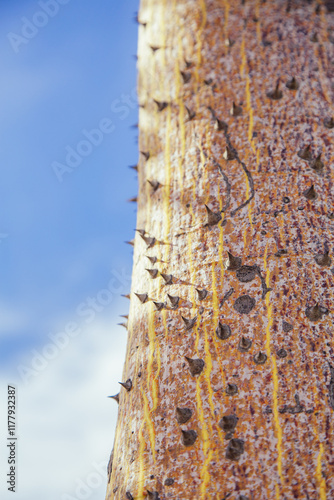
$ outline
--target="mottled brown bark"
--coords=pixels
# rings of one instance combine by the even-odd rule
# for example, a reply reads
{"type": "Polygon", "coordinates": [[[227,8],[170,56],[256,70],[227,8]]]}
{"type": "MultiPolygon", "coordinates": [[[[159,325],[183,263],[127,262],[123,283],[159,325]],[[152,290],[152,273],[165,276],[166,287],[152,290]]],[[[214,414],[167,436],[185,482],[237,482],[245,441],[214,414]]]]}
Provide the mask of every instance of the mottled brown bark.
{"type": "Polygon", "coordinates": [[[121,389],[112,468],[106,499],[202,499],[259,500],[290,499],[329,500],[334,498],[334,469],[333,244],[334,210],[333,129],[334,17],[324,4],[304,1],[141,0],[138,58],[140,115],[138,221],[134,250],[134,261],[128,329],[128,346],[122,382],[132,381],[121,389]]]}

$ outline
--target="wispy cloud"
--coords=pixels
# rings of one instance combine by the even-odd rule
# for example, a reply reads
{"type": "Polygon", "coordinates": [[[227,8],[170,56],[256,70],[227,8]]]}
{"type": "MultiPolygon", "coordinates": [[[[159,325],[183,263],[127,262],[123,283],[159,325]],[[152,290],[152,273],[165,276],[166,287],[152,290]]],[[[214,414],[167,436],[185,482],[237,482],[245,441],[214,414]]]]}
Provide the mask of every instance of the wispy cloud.
{"type": "MultiPolygon", "coordinates": [[[[82,482],[90,488],[88,499],[96,500],[104,497],[107,480],[107,474],[103,478],[100,471],[100,485],[95,474],[96,488],[88,485],[94,483],[93,474],[96,469],[107,465],[112,445],[117,415],[117,404],[106,396],[119,391],[118,381],[122,380],[122,372],[125,353],[126,336],[120,331],[120,327],[111,327],[119,320],[115,319],[110,324],[96,322],[91,326],[87,326],[80,337],[73,340],[62,356],[58,357],[42,375],[34,380],[27,386],[21,384],[19,380],[14,381],[0,376],[1,402],[6,397],[2,393],[9,383],[15,383],[17,387],[17,397],[18,441],[17,445],[18,463],[18,488],[15,496],[16,500],[34,500],[39,497],[54,500],[70,498],[77,499],[76,490],[82,482]]],[[[4,488],[3,480],[0,486],[0,498],[11,498],[4,488]]],[[[6,471],[8,467],[2,454],[0,465],[1,471],[6,471]]],[[[4,411],[0,418],[1,430],[6,428],[4,411]]]]}

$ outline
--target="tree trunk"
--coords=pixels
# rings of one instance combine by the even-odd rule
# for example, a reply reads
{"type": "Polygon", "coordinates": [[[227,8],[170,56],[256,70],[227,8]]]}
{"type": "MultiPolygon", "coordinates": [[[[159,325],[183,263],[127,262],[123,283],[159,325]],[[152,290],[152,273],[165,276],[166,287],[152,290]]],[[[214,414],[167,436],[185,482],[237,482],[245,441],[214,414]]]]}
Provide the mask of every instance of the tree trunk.
{"type": "Polygon", "coordinates": [[[334,416],[333,299],[333,159],[333,18],[331,2],[236,0],[142,0],[139,15],[139,67],[140,139],[138,215],[128,329],[128,345],[119,404],[119,413],[107,499],[272,500],[307,499],[334,500],[334,416]]]}

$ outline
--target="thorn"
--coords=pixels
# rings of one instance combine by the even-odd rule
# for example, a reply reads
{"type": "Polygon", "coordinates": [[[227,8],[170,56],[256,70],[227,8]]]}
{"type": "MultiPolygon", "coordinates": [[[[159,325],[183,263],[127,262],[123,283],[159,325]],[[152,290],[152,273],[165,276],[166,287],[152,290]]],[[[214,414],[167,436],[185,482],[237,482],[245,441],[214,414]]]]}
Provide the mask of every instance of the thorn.
{"type": "Polygon", "coordinates": [[[328,314],[328,310],[325,308],[319,306],[317,302],[314,306],[306,308],[305,313],[307,318],[311,321],[315,322],[321,319],[324,314],[328,314]]]}
{"type": "Polygon", "coordinates": [[[128,327],[128,323],[119,323],[116,325],[123,326],[126,330],[128,327]]]}
{"type": "Polygon", "coordinates": [[[311,144],[309,144],[309,145],[305,147],[298,151],[298,156],[302,159],[308,161],[312,160],[311,148],[311,144]]]}
{"type": "MultiPolygon", "coordinates": [[[[232,414],[230,415],[226,415],[221,418],[218,424],[221,429],[225,432],[227,433],[234,432],[239,419],[236,415],[232,414]]],[[[239,499],[240,500],[240,496],[239,499]]]]}
{"type": "Polygon", "coordinates": [[[228,383],[226,389],[226,394],[229,395],[234,395],[238,393],[238,388],[236,384],[234,384],[228,383]]]}
{"type": "Polygon", "coordinates": [[[192,416],[192,410],[188,408],[181,408],[177,407],[176,410],[176,418],[178,423],[182,425],[189,421],[192,416]]]}
{"type": "Polygon", "coordinates": [[[140,152],[144,157],[146,161],[150,158],[150,152],[140,151],[140,152]]]}
{"type": "Polygon", "coordinates": [[[160,500],[160,498],[158,492],[154,491],[156,492],[152,492],[148,490],[147,491],[147,497],[151,500],[160,500]]]}
{"type": "Polygon", "coordinates": [[[126,493],[126,499],[129,500],[134,500],[133,496],[132,495],[128,490],[126,493]]]}
{"type": "Polygon", "coordinates": [[[161,186],[163,185],[158,182],[159,181],[153,180],[148,180],[147,182],[152,186],[153,190],[153,192],[157,191],[157,189],[161,186]]]}
{"type": "Polygon", "coordinates": [[[181,430],[182,434],[182,444],[185,446],[190,446],[194,444],[197,438],[197,434],[196,431],[192,430],[184,431],[186,430],[181,430]]]}
{"type": "Polygon", "coordinates": [[[118,394],[110,396],[108,396],[108,398],[112,398],[113,399],[119,404],[119,397],[120,393],[118,393],[118,394]]]}
{"type": "Polygon", "coordinates": [[[313,200],[317,198],[317,194],[314,188],[314,185],[312,185],[312,186],[304,191],[303,194],[304,197],[309,200],[313,200]]]}
{"type": "Polygon", "coordinates": [[[232,334],[230,326],[226,324],[222,324],[220,321],[216,330],[216,334],[219,339],[224,340],[228,339],[231,335],[232,334]]]}
{"type": "Polygon", "coordinates": [[[211,113],[213,121],[214,120],[218,119],[217,118],[215,111],[211,106],[208,106],[207,108],[211,113]]]}
{"type": "Polygon", "coordinates": [[[130,166],[128,167],[138,172],[138,165],[132,165],[134,166],[130,166]]]}
{"type": "Polygon", "coordinates": [[[177,296],[172,296],[168,294],[167,293],[168,298],[170,301],[172,308],[176,309],[178,306],[180,298],[177,296]]]}
{"type": "Polygon", "coordinates": [[[192,67],[193,65],[194,64],[190,61],[185,60],[186,69],[187,67],[188,69],[192,67]]]}
{"type": "Polygon", "coordinates": [[[199,375],[202,371],[204,367],[205,364],[203,360],[201,359],[192,359],[188,357],[185,356],[185,358],[189,365],[189,369],[192,376],[199,375]]]}
{"type": "Polygon", "coordinates": [[[227,145],[223,154],[223,158],[228,161],[235,159],[235,155],[231,149],[230,149],[227,145]]]}
{"type": "Polygon", "coordinates": [[[315,260],[318,265],[323,266],[330,266],[331,264],[331,259],[329,256],[329,252],[327,251],[323,254],[319,254],[314,257],[315,260]]]}
{"type": "Polygon", "coordinates": [[[135,294],[138,298],[142,304],[146,302],[147,302],[148,298],[148,294],[147,293],[141,294],[135,293],[135,294]]]}
{"type": "Polygon", "coordinates": [[[213,83],[213,79],[211,78],[207,79],[204,79],[204,83],[209,86],[213,83]]]}
{"type": "Polygon", "coordinates": [[[158,261],[157,257],[153,256],[154,257],[148,256],[146,256],[150,261],[153,265],[158,261]]]}
{"type": "Polygon", "coordinates": [[[125,382],[126,383],[120,382],[118,383],[123,386],[128,392],[132,389],[132,382],[130,378],[125,382]]]}
{"type": "Polygon", "coordinates": [[[159,311],[165,308],[166,304],[166,303],[157,302],[153,301],[154,304],[157,310],[159,311]]]}
{"type": "Polygon", "coordinates": [[[329,129],[330,129],[334,128],[334,118],[332,117],[328,117],[323,120],[323,122],[324,126],[329,129]]]}
{"type": "Polygon", "coordinates": [[[245,352],[249,350],[252,344],[252,340],[245,338],[243,335],[239,342],[238,347],[241,352],[245,352]]]}
{"type": "Polygon", "coordinates": [[[299,85],[295,77],[291,77],[286,83],[286,87],[290,90],[297,90],[299,87],[299,85]]]}
{"type": "Polygon", "coordinates": [[[207,225],[211,226],[217,224],[222,218],[221,213],[219,212],[216,213],[211,210],[206,204],[205,206],[207,213],[207,225]]]}
{"type": "Polygon", "coordinates": [[[145,236],[146,232],[145,230],[141,229],[135,229],[135,231],[139,233],[141,236],[145,236]]]}
{"type": "Polygon", "coordinates": [[[133,240],[135,239],[129,241],[125,241],[125,243],[130,245],[133,246],[134,246],[135,241],[133,240]]]}
{"type": "Polygon", "coordinates": [[[207,297],[208,293],[208,291],[204,289],[202,290],[196,288],[196,292],[197,290],[199,300],[203,300],[207,297]]]}
{"type": "Polygon", "coordinates": [[[226,41],[224,42],[226,47],[231,47],[233,46],[235,42],[228,37],[224,40],[226,41]]]}
{"type": "Polygon", "coordinates": [[[282,348],[277,351],[277,355],[279,358],[283,358],[287,357],[287,351],[283,348],[282,348]]]}
{"type": "Polygon", "coordinates": [[[168,105],[168,102],[162,101],[164,102],[162,102],[155,100],[154,101],[156,104],[158,108],[159,113],[160,112],[164,110],[168,105]]]}
{"type": "Polygon", "coordinates": [[[228,126],[225,122],[217,118],[215,118],[215,123],[214,128],[218,131],[222,131],[227,132],[228,126]]]}
{"type": "Polygon", "coordinates": [[[159,272],[157,269],[146,269],[149,273],[152,279],[154,279],[158,276],[159,272]]]}
{"type": "Polygon", "coordinates": [[[130,299],[130,294],[125,294],[127,295],[121,295],[122,297],[130,299]]]}
{"type": "Polygon", "coordinates": [[[254,355],[253,359],[256,364],[263,364],[265,363],[267,359],[267,355],[264,353],[263,353],[260,351],[254,355]]]}
{"type": "Polygon", "coordinates": [[[165,282],[165,284],[169,285],[173,283],[173,276],[168,274],[162,273],[160,273],[160,274],[164,280],[165,282]]]}
{"type": "Polygon", "coordinates": [[[127,200],[129,202],[137,202],[137,197],[134,197],[127,200]]]}
{"type": "Polygon", "coordinates": [[[157,240],[153,237],[145,236],[144,234],[140,233],[140,235],[147,245],[148,249],[149,248],[153,247],[156,241],[157,240]]]}
{"type": "Polygon", "coordinates": [[[241,268],[242,260],[242,259],[238,257],[234,257],[230,252],[226,252],[228,253],[228,257],[224,262],[224,269],[227,270],[237,270],[240,266],[241,268]]]}
{"type": "Polygon", "coordinates": [[[312,161],[311,161],[310,165],[312,169],[318,172],[322,170],[324,167],[324,165],[322,161],[321,160],[321,153],[312,161]]]}
{"type": "Polygon", "coordinates": [[[186,72],[180,71],[181,75],[183,79],[183,83],[185,84],[189,82],[191,78],[191,76],[192,76],[190,72],[186,72]]]}
{"type": "Polygon", "coordinates": [[[128,319],[129,316],[127,315],[120,315],[120,317],[122,317],[126,319],[128,319]]]}
{"type": "Polygon", "coordinates": [[[189,330],[193,328],[197,320],[197,316],[191,319],[188,319],[182,316],[181,317],[185,324],[186,330],[189,330]]]}
{"type": "Polygon", "coordinates": [[[190,110],[186,105],[185,107],[187,111],[189,120],[192,120],[196,115],[196,113],[195,112],[190,110]]]}
{"type": "Polygon", "coordinates": [[[144,27],[146,27],[147,23],[145,21],[145,23],[140,21],[138,17],[138,13],[136,13],[134,20],[139,24],[143,26],[144,27]]]}
{"type": "Polygon", "coordinates": [[[266,95],[267,95],[267,97],[273,100],[278,100],[282,98],[283,96],[283,94],[281,90],[279,90],[279,81],[278,79],[275,89],[272,91],[268,91],[266,95]]]}
{"type": "Polygon", "coordinates": [[[230,460],[237,461],[239,460],[241,455],[244,453],[244,441],[240,439],[236,438],[232,438],[229,442],[227,448],[225,457],[230,460]]]}
{"type": "Polygon", "coordinates": [[[154,54],[157,50],[161,49],[161,47],[159,46],[151,46],[150,44],[150,47],[154,54]]]}
{"type": "Polygon", "coordinates": [[[241,115],[242,113],[242,108],[241,106],[237,106],[234,101],[230,110],[230,115],[236,117],[241,115]]]}

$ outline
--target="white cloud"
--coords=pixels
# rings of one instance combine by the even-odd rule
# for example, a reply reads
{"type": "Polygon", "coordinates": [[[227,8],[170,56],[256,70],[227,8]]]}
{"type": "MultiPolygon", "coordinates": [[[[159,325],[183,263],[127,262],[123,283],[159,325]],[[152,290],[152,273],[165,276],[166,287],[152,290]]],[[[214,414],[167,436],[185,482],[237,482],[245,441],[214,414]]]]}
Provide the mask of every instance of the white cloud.
{"type": "MultiPolygon", "coordinates": [[[[55,359],[51,360],[46,368],[26,385],[17,380],[17,431],[18,435],[17,450],[17,487],[16,500],[34,500],[38,498],[46,498],[50,500],[66,500],[80,498],[75,491],[79,484],[86,485],[80,493],[88,499],[93,500],[104,498],[107,481],[106,471],[101,473],[102,464],[107,465],[112,445],[117,416],[117,404],[106,396],[118,393],[124,363],[126,336],[118,327],[113,327],[117,319],[107,324],[95,322],[90,326],[84,327],[80,335],[71,339],[69,344],[55,359]]],[[[2,403],[6,400],[7,384],[13,382],[1,375],[0,382],[2,403]]],[[[12,493],[6,491],[3,480],[0,485],[0,495],[2,499],[12,498],[12,493]]],[[[1,453],[0,469],[7,472],[8,468],[5,456],[1,453]]],[[[6,429],[5,415],[2,411],[0,424],[1,430],[6,429]]]]}

